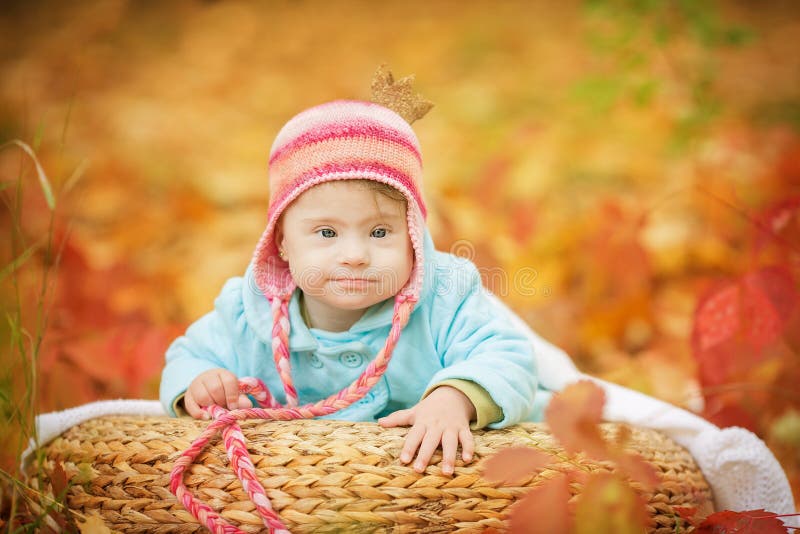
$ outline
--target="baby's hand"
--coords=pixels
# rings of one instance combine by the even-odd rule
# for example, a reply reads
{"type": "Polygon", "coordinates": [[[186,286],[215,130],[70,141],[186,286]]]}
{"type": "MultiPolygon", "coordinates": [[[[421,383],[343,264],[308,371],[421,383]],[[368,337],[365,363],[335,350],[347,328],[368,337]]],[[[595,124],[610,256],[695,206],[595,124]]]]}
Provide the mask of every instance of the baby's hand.
{"type": "Polygon", "coordinates": [[[416,450],[420,449],[413,467],[415,471],[422,473],[441,442],[443,452],[442,472],[448,475],[453,473],[458,443],[461,443],[463,460],[467,462],[471,461],[474,448],[473,437],[469,427],[470,420],[476,416],[475,408],[469,399],[457,389],[447,386],[440,386],[411,409],[400,410],[378,420],[379,424],[384,427],[390,427],[412,425],[407,435],[400,457],[401,462],[409,464],[416,450]]]}
{"type": "Polygon", "coordinates": [[[250,408],[252,404],[247,396],[240,393],[237,376],[225,369],[219,368],[207,371],[197,376],[191,383],[184,396],[184,405],[188,413],[193,417],[199,419],[209,419],[208,415],[201,407],[217,404],[230,410],[245,408],[250,408]]]}

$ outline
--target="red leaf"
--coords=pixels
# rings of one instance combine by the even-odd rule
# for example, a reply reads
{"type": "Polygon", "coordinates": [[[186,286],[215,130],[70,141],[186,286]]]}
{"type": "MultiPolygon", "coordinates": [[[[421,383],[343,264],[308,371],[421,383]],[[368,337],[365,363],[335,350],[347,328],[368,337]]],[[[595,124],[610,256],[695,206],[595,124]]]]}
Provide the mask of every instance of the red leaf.
{"type": "Polygon", "coordinates": [[[486,460],[483,465],[483,477],[490,482],[500,482],[509,485],[520,483],[536,474],[553,461],[552,457],[544,452],[527,447],[513,447],[501,450],[486,460]]]}
{"type": "Polygon", "coordinates": [[[692,507],[674,506],[673,511],[677,513],[682,520],[686,522],[690,526],[695,526],[694,519],[697,514],[697,507],[692,507]]]}
{"type": "Polygon", "coordinates": [[[549,480],[540,486],[535,487],[510,508],[510,534],[566,534],[572,531],[573,519],[570,514],[568,505],[570,494],[566,477],[562,475],[549,480]]]}
{"type": "Polygon", "coordinates": [[[767,348],[773,346],[787,335],[787,329],[794,316],[800,300],[791,272],[786,267],[768,266],[746,274],[737,280],[727,282],[725,286],[700,301],[695,315],[692,337],[693,354],[699,365],[701,383],[705,386],[712,386],[742,379],[769,354],[767,348]]]}
{"type": "Polygon", "coordinates": [[[769,512],[762,509],[737,512],[726,510],[714,513],[707,517],[697,529],[697,534],[787,534],[787,529],[775,513],[769,512]]]}
{"type": "Polygon", "coordinates": [[[791,274],[786,268],[770,266],[743,276],[742,283],[744,294],[742,314],[746,320],[745,337],[758,352],[775,341],[783,332],[786,323],[796,306],[798,297],[791,274]]]}
{"type": "Polygon", "coordinates": [[[703,416],[716,425],[723,428],[734,426],[742,427],[750,430],[754,432],[758,431],[758,421],[751,412],[753,408],[742,397],[728,398],[721,395],[708,395],[706,399],[706,405],[703,411],[703,416]]]}
{"type": "Polygon", "coordinates": [[[605,401],[603,389],[591,382],[583,380],[572,384],[553,396],[545,412],[545,418],[553,434],[567,451],[573,453],[584,452],[590,457],[601,460],[609,459],[608,447],[603,439],[598,426],[602,417],[602,409],[605,401]]]}
{"type": "Polygon", "coordinates": [[[729,284],[709,296],[700,302],[694,320],[694,329],[692,338],[694,353],[701,353],[731,338],[739,330],[740,308],[740,291],[737,285],[729,284]]]}

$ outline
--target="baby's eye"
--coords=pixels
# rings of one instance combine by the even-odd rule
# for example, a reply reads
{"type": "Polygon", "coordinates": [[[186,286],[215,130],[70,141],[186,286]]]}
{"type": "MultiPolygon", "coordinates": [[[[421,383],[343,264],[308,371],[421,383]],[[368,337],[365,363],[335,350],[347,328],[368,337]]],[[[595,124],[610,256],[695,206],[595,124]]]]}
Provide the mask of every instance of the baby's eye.
{"type": "Polygon", "coordinates": [[[334,230],[327,228],[323,229],[319,231],[324,238],[332,238],[336,236],[336,232],[334,230]]]}
{"type": "Polygon", "coordinates": [[[371,232],[371,236],[377,238],[382,238],[386,236],[388,231],[384,228],[376,228],[371,232]]]}

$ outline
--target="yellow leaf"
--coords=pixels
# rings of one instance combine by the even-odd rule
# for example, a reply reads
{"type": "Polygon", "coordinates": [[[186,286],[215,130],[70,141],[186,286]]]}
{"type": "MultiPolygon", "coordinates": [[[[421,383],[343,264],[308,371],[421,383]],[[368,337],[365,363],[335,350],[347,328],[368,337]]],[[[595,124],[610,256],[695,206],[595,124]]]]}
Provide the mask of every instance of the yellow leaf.
{"type": "Polygon", "coordinates": [[[591,477],[584,490],[576,507],[575,524],[575,534],[613,533],[618,534],[639,534],[644,531],[647,525],[648,517],[644,502],[627,483],[608,473],[603,473],[591,477]]]}
{"type": "Polygon", "coordinates": [[[85,522],[78,522],[78,528],[81,534],[112,534],[112,531],[106,526],[104,522],[98,515],[88,516],[85,522]]]}

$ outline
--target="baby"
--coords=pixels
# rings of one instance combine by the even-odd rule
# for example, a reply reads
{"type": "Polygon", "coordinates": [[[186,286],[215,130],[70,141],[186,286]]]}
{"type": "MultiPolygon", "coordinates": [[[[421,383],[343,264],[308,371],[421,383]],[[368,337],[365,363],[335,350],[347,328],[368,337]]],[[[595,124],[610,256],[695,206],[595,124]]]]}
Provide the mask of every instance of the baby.
{"type": "Polygon", "coordinates": [[[291,119],[280,131],[271,150],[269,162],[270,200],[267,225],[245,275],[228,280],[216,301],[214,310],[194,323],[167,351],[160,389],[161,402],[173,416],[184,411],[195,418],[208,417],[204,407],[216,404],[231,410],[251,407],[251,398],[239,392],[239,378],[256,377],[265,383],[275,400],[288,407],[304,406],[333,396],[368,374],[376,383],[358,400],[340,403],[341,409],[323,417],[355,421],[376,421],[384,427],[410,426],[399,459],[422,472],[439,446],[442,450],[442,472],[452,475],[460,443],[463,462],[470,462],[473,452],[472,428],[497,428],[540,417],[542,407],[534,402],[538,387],[532,344],[507,318],[507,312],[485,294],[477,268],[467,260],[436,251],[425,225],[426,209],[422,194],[422,159],[418,140],[408,122],[387,107],[362,101],[337,101],[310,108],[291,119]]]}

